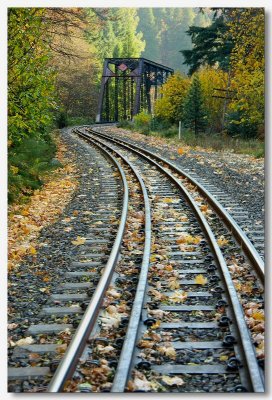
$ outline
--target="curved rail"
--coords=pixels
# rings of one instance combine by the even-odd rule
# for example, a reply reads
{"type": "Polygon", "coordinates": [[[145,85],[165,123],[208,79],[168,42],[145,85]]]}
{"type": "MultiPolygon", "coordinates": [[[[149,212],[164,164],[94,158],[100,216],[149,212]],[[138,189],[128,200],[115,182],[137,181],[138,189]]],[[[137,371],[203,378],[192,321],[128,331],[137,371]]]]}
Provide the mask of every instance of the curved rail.
{"type": "Polygon", "coordinates": [[[188,174],[168,160],[155,154],[152,152],[118,138],[113,138],[103,133],[98,132],[93,129],[90,130],[95,134],[113,141],[133,150],[137,150],[139,153],[143,153],[154,158],[159,161],[169,165],[173,170],[179,174],[183,175],[190,183],[197,187],[200,193],[204,196],[211,206],[215,211],[223,220],[226,225],[231,231],[237,241],[243,249],[245,253],[250,260],[263,284],[264,282],[264,262],[255,248],[247,236],[239,226],[233,218],[221,204],[216,200],[214,196],[210,193],[198,182],[188,174]]]}
{"type": "MultiPolygon", "coordinates": [[[[155,161],[134,149],[130,149],[155,166],[167,176],[180,190],[184,195],[197,217],[210,244],[212,252],[214,253],[218,265],[220,266],[228,293],[232,306],[242,345],[243,351],[243,355],[247,363],[247,367],[251,382],[254,392],[264,392],[264,387],[263,378],[259,367],[251,340],[244,317],[243,311],[229,271],[220,248],[208,223],[192,197],[186,188],[180,183],[176,177],[155,161]]],[[[111,138],[107,138],[114,142],[115,140],[111,138]]],[[[97,139],[97,140],[104,145],[106,144],[97,139]]]]}
{"type": "MultiPolygon", "coordinates": [[[[144,183],[140,175],[128,159],[115,149],[108,145],[106,146],[117,154],[132,169],[140,184],[144,199],[145,215],[145,239],[143,257],[140,274],[132,309],[126,335],[116,371],[111,392],[124,392],[131,364],[131,362],[136,341],[139,323],[141,315],[146,287],[147,283],[149,263],[151,243],[151,216],[150,205],[147,191],[144,183]]],[[[81,133],[81,136],[90,139],[88,135],[81,133]]],[[[100,145],[102,144],[99,140],[100,145]]]]}
{"type": "Polygon", "coordinates": [[[104,148],[102,150],[117,168],[120,174],[123,183],[124,191],[122,212],[119,226],[115,240],[108,260],[103,273],[97,287],[72,340],[53,377],[48,387],[47,392],[60,392],[62,389],[65,383],[72,375],[88,339],[93,328],[105,294],[111,280],[118,257],[127,219],[128,205],[128,201],[129,197],[128,192],[128,186],[124,172],[119,163],[104,148]]]}

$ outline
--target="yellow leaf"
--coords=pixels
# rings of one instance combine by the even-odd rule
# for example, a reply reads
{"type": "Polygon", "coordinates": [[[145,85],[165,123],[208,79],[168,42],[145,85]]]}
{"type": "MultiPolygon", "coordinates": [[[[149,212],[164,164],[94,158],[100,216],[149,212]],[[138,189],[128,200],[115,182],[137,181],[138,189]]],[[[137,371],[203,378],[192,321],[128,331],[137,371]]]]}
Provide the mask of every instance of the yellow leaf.
{"type": "Polygon", "coordinates": [[[220,237],[217,241],[217,242],[220,247],[225,245],[228,244],[228,240],[223,237],[225,236],[220,236],[220,237]]]}
{"type": "Polygon", "coordinates": [[[73,241],[72,240],[72,244],[77,245],[81,245],[85,243],[86,239],[86,238],[78,236],[77,235],[77,239],[73,241]]]}
{"type": "Polygon", "coordinates": [[[163,201],[165,203],[171,203],[174,201],[170,198],[164,198],[163,201]]]}
{"type": "Polygon", "coordinates": [[[181,148],[178,149],[178,154],[181,155],[184,153],[184,150],[181,148]]]}
{"type": "Polygon", "coordinates": [[[156,254],[155,256],[154,254],[150,256],[150,262],[155,262],[156,260],[156,254]]]}
{"type": "Polygon", "coordinates": [[[207,282],[207,278],[206,278],[201,274],[200,274],[196,276],[195,281],[196,284],[205,285],[207,282]]]}
{"type": "Polygon", "coordinates": [[[158,320],[151,326],[151,329],[156,329],[160,327],[161,322],[158,320]]]}
{"type": "Polygon", "coordinates": [[[36,250],[32,245],[29,249],[30,254],[34,255],[38,252],[36,250]]]}
{"type": "Polygon", "coordinates": [[[253,312],[252,315],[252,316],[255,320],[264,321],[264,313],[260,311],[255,311],[257,312],[253,312]]]}
{"type": "Polygon", "coordinates": [[[219,359],[221,361],[227,361],[228,360],[228,356],[226,355],[221,355],[219,359]]]}
{"type": "Polygon", "coordinates": [[[26,216],[30,215],[28,214],[30,213],[26,210],[23,210],[21,213],[21,215],[26,216]]]}

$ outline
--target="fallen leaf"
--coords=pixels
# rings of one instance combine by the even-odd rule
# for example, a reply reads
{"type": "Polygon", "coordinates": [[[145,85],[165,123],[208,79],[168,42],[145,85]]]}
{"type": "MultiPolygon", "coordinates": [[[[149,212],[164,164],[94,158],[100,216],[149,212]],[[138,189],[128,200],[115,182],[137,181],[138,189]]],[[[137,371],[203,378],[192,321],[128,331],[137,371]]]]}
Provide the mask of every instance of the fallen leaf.
{"type": "Polygon", "coordinates": [[[256,311],[252,313],[252,317],[256,320],[260,321],[264,321],[265,317],[264,319],[264,313],[260,310],[258,311],[256,311]]]}
{"type": "Polygon", "coordinates": [[[197,275],[195,278],[195,282],[196,284],[205,285],[207,282],[207,278],[206,278],[201,274],[197,275]]]}
{"type": "Polygon", "coordinates": [[[178,152],[179,155],[182,155],[184,152],[183,148],[178,148],[177,152],[178,152]]]}
{"type": "Polygon", "coordinates": [[[77,239],[70,242],[73,244],[76,245],[81,245],[85,243],[86,242],[86,238],[78,236],[77,235],[77,239]]]}
{"type": "Polygon", "coordinates": [[[160,327],[161,322],[158,320],[149,328],[154,329],[156,329],[160,327]]]}
{"type": "Polygon", "coordinates": [[[173,347],[169,346],[170,347],[163,346],[161,347],[159,347],[158,350],[160,353],[174,360],[176,359],[176,351],[173,347]]]}
{"type": "Polygon", "coordinates": [[[178,385],[176,386],[181,386],[185,384],[185,382],[180,378],[176,376],[172,377],[171,377],[164,375],[162,377],[162,381],[168,385],[169,386],[178,385]]]}
{"type": "Polygon", "coordinates": [[[150,391],[151,389],[151,384],[146,378],[144,374],[138,372],[135,377],[133,381],[134,389],[135,390],[139,390],[150,391]]]}
{"type": "Polygon", "coordinates": [[[14,343],[15,347],[16,345],[19,346],[29,345],[35,342],[33,338],[30,336],[19,340],[14,343]]]}
{"type": "Polygon", "coordinates": [[[156,310],[150,310],[148,311],[150,315],[151,315],[157,318],[162,319],[164,315],[170,314],[169,313],[169,312],[158,309],[154,309],[156,310]]]}
{"type": "Polygon", "coordinates": [[[226,355],[221,355],[219,358],[220,361],[227,361],[229,357],[226,355]]]}
{"type": "Polygon", "coordinates": [[[30,246],[29,250],[30,254],[35,255],[37,253],[36,249],[32,246],[30,246]]]}
{"type": "Polygon", "coordinates": [[[228,244],[228,240],[225,238],[223,237],[225,236],[220,236],[220,237],[217,241],[218,245],[221,247],[228,244]]]}
{"type": "Polygon", "coordinates": [[[109,345],[107,346],[99,345],[98,343],[97,348],[98,352],[102,354],[108,354],[115,350],[115,348],[114,347],[109,345]]]}
{"type": "Polygon", "coordinates": [[[64,354],[66,352],[67,348],[67,343],[63,343],[65,344],[58,345],[56,349],[56,352],[60,354],[64,354]]]}
{"type": "Polygon", "coordinates": [[[154,346],[154,342],[153,342],[149,340],[140,340],[137,345],[137,347],[142,348],[152,348],[154,346]]]}
{"type": "Polygon", "coordinates": [[[29,359],[32,360],[36,360],[40,358],[42,356],[40,354],[36,353],[30,353],[29,355],[29,359]]]}
{"type": "Polygon", "coordinates": [[[17,328],[19,325],[15,323],[10,323],[12,324],[8,324],[8,330],[12,330],[17,328]]]}
{"type": "Polygon", "coordinates": [[[176,277],[172,277],[167,281],[168,287],[172,290],[179,289],[180,287],[180,285],[176,277]]]}
{"type": "Polygon", "coordinates": [[[169,300],[172,302],[176,303],[180,303],[184,302],[187,298],[187,293],[184,291],[175,291],[173,295],[169,296],[169,300]]]}

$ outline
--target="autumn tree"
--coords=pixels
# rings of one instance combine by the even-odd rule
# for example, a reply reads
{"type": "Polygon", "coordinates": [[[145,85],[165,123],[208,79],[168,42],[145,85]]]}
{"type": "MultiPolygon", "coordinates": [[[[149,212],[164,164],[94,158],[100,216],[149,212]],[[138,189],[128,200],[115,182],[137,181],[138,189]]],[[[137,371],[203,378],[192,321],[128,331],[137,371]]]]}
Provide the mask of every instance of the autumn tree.
{"type": "Polygon", "coordinates": [[[199,79],[201,84],[203,103],[206,111],[207,117],[207,127],[210,132],[219,132],[223,129],[224,115],[224,101],[226,100],[220,97],[225,97],[224,92],[228,84],[228,73],[223,71],[222,69],[211,67],[205,67],[200,69],[195,73],[199,79]]]}
{"type": "Polygon", "coordinates": [[[229,131],[233,133],[239,133],[246,137],[258,135],[262,137],[264,134],[264,71],[265,64],[264,57],[264,31],[265,27],[264,20],[264,8],[248,8],[241,11],[238,9],[232,9],[231,18],[227,25],[234,42],[234,47],[231,56],[232,79],[231,84],[231,90],[235,92],[235,97],[229,106],[228,127],[229,131]]]}
{"type": "Polygon", "coordinates": [[[183,114],[183,110],[184,102],[188,88],[190,84],[190,80],[185,76],[178,72],[168,78],[167,82],[163,85],[161,89],[161,93],[162,97],[157,100],[155,104],[155,115],[158,119],[166,121],[170,123],[177,123],[181,118],[183,114]]]}
{"type": "Polygon", "coordinates": [[[204,105],[203,94],[200,81],[198,75],[194,75],[189,89],[186,97],[184,101],[183,113],[183,117],[182,121],[185,127],[192,129],[196,135],[200,132],[204,131],[207,125],[207,118],[206,111],[204,105]]]}

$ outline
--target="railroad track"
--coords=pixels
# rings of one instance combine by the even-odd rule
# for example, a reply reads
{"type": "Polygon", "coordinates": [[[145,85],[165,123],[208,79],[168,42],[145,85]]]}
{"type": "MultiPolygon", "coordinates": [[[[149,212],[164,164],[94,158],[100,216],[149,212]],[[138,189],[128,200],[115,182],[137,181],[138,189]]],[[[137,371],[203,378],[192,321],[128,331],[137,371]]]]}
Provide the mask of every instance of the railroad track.
{"type": "MultiPolygon", "coordinates": [[[[208,192],[195,181],[167,161],[123,141],[87,128],[81,128],[74,131],[83,139],[100,150],[117,169],[123,185],[123,209],[117,235],[106,265],[105,258],[92,267],[103,270],[96,290],[90,292],[83,317],[60,363],[60,357],[53,362],[43,375],[47,377],[43,389],[51,392],[64,391],[103,391],[122,392],[126,391],[165,392],[264,392],[264,382],[262,364],[256,357],[252,334],[247,328],[242,302],[252,301],[252,293],[260,316],[263,311],[262,287],[264,279],[263,260],[234,220],[213,197],[208,197],[208,192]],[[240,283],[246,279],[250,280],[253,292],[244,293],[240,283]]],[[[10,375],[11,380],[19,377],[18,368],[12,368],[10,375]]],[[[61,312],[71,313],[71,307],[61,312]]],[[[69,299],[79,300],[76,294],[69,299]]]]}

